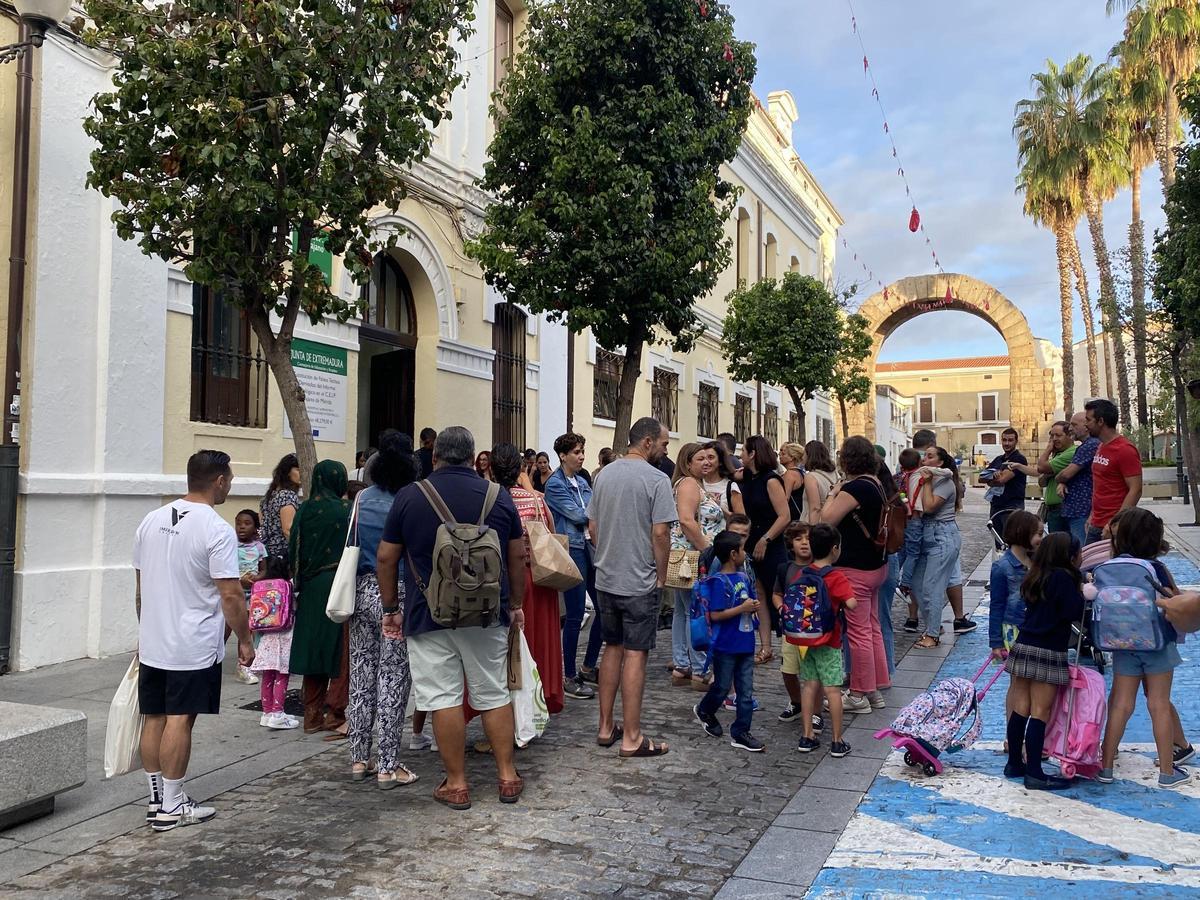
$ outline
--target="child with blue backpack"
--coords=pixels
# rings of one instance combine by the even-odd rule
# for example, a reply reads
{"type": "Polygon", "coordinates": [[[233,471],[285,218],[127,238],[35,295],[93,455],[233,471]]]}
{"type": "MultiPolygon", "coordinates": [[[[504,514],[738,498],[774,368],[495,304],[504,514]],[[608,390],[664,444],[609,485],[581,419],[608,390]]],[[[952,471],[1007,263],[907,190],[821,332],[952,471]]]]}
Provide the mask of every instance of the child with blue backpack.
{"type": "Polygon", "coordinates": [[[693,620],[702,630],[707,623],[712,660],[713,682],[706,694],[692,710],[708,736],[719,737],[724,733],[715,715],[733,686],[737,688],[736,717],[730,729],[731,746],[751,752],[764,752],[765,746],[752,735],[754,655],[759,603],[755,596],[754,578],[745,573],[745,536],[723,530],[713,538],[714,556],[721,570],[707,576],[698,587],[698,600],[703,608],[703,622],[693,620]]]}
{"type": "Polygon", "coordinates": [[[1173,578],[1157,557],[1166,550],[1163,520],[1146,509],[1134,508],[1124,510],[1111,525],[1113,559],[1096,567],[1092,575],[1099,590],[1096,636],[1101,646],[1114,635],[1104,614],[1105,593],[1115,586],[1119,591],[1140,587],[1145,609],[1138,642],[1159,645],[1156,649],[1112,649],[1113,682],[1109,700],[1108,720],[1102,746],[1102,769],[1096,779],[1105,785],[1114,781],[1113,768],[1119,744],[1136,704],[1138,689],[1143,686],[1158,752],[1159,787],[1172,788],[1188,783],[1193,775],[1179,765],[1195,755],[1185,736],[1170,697],[1174,670],[1182,661],[1177,646],[1178,635],[1172,625],[1161,615],[1155,603],[1158,595],[1177,593],[1173,578]],[[1146,642],[1145,635],[1152,635],[1154,640],[1146,642]],[[1128,564],[1136,561],[1142,565],[1135,567],[1128,564]]]}
{"type": "Polygon", "coordinates": [[[799,674],[802,681],[802,705],[801,718],[804,732],[797,746],[799,752],[811,752],[820,746],[814,731],[814,721],[822,689],[828,702],[832,733],[830,756],[837,758],[846,756],[851,749],[842,734],[843,712],[842,686],[844,679],[842,641],[844,609],[853,609],[857,605],[852,586],[844,574],[833,569],[840,555],[841,538],[838,530],[827,524],[818,524],[806,534],[812,563],[805,565],[794,562],[780,567],[772,599],[781,616],[785,633],[784,640],[803,651],[799,674]]]}

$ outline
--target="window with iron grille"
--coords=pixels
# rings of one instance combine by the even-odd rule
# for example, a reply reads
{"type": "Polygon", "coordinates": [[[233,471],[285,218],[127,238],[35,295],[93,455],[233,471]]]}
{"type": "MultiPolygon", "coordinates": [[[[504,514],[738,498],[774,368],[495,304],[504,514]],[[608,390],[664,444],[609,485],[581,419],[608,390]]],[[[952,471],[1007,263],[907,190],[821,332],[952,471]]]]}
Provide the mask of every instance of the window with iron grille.
{"type": "Polygon", "coordinates": [[[676,432],[678,428],[678,387],[679,377],[677,373],[666,369],[655,367],[653,371],[652,393],[651,398],[652,416],[671,432],[676,432]]]}
{"type": "Polygon", "coordinates": [[[778,408],[775,404],[768,403],[764,405],[763,424],[763,434],[771,443],[773,447],[778,447],[779,443],[778,438],[779,417],[778,408]]]}
{"type": "Polygon", "coordinates": [[[750,396],[736,395],[734,406],[734,436],[739,445],[744,444],[746,440],[751,434],[752,410],[750,396]]]}
{"type": "Polygon", "coordinates": [[[493,381],[493,444],[510,442],[519,447],[525,447],[526,423],[526,314],[516,306],[505,303],[495,305],[493,329],[494,368],[493,381]]]}
{"type": "Polygon", "coordinates": [[[263,428],[267,427],[267,397],[269,373],[265,358],[251,330],[245,310],[225,300],[220,293],[199,285],[193,285],[192,347],[190,420],[243,427],[263,428]]]}
{"type": "Polygon", "coordinates": [[[615,421],[624,360],[624,356],[601,348],[597,348],[593,377],[593,415],[597,418],[615,421]]]}
{"type": "Polygon", "coordinates": [[[836,450],[836,442],[835,437],[834,424],[832,419],[821,417],[817,421],[819,440],[831,451],[836,450]]]}
{"type": "Polygon", "coordinates": [[[698,387],[697,416],[697,436],[714,439],[719,432],[719,387],[709,384],[701,383],[698,387]]]}
{"type": "Polygon", "coordinates": [[[788,441],[794,443],[800,443],[800,418],[798,412],[792,410],[789,414],[788,425],[788,441]]]}

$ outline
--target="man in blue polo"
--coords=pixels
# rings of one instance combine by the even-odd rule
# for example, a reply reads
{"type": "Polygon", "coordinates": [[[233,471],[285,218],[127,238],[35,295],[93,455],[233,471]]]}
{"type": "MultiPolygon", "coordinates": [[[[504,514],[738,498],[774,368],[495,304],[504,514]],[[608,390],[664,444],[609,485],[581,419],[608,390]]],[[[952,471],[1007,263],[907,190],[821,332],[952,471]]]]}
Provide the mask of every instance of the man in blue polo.
{"type": "Polygon", "coordinates": [[[1099,438],[1091,436],[1086,423],[1086,412],[1081,411],[1074,414],[1070,422],[1071,430],[1075,439],[1081,442],[1077,447],[1070,463],[1054,477],[1062,495],[1061,516],[1071,534],[1083,545],[1086,540],[1087,521],[1091,513],[1093,488],[1092,463],[1100,443],[1099,438]]]}
{"type": "MultiPolygon", "coordinates": [[[[524,785],[513,763],[514,725],[507,679],[507,647],[510,627],[520,629],[524,626],[525,546],[523,525],[509,494],[501,489],[483,523],[497,533],[502,557],[500,608],[498,619],[489,625],[445,628],[433,621],[423,586],[429,584],[435,539],[442,521],[417,482],[404,487],[396,496],[376,555],[385,640],[407,637],[416,708],[430,712],[446,776],[434,793],[435,800],[459,811],[471,806],[465,771],[464,677],[472,706],[481,712],[484,729],[492,746],[499,775],[500,802],[517,802],[524,785]],[[398,591],[398,566],[404,559],[403,594],[398,591]]],[[[480,478],[472,467],[476,451],[473,436],[466,428],[455,426],[440,431],[433,445],[433,471],[426,479],[458,523],[476,523],[483,513],[491,483],[480,478]]]]}

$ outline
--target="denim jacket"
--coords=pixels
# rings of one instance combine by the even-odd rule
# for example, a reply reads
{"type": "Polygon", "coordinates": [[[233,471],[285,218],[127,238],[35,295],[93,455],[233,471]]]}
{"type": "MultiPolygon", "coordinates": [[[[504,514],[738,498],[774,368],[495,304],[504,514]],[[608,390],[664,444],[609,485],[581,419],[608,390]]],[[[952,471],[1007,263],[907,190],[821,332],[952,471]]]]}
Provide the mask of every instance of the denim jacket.
{"type": "Polygon", "coordinates": [[[1004,554],[993,563],[989,579],[990,605],[988,630],[989,634],[989,647],[993,649],[1003,647],[1002,625],[1007,624],[1019,627],[1024,623],[1025,613],[1025,605],[1021,595],[1021,585],[1026,573],[1026,568],[1015,556],[1011,550],[1006,550],[1004,554]]]}
{"type": "Polygon", "coordinates": [[[569,483],[561,467],[552,472],[545,485],[545,501],[553,514],[556,533],[567,535],[571,549],[583,549],[588,540],[588,509],[592,495],[592,487],[581,477],[577,476],[578,491],[569,483]]]}

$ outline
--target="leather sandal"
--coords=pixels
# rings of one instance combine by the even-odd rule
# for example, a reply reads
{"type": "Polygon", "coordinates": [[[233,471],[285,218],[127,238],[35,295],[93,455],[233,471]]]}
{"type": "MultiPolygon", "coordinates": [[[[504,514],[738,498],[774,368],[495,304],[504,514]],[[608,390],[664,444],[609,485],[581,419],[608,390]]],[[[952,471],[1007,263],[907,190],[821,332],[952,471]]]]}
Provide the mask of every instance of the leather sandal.
{"type": "Polygon", "coordinates": [[[940,638],[934,636],[926,635],[913,645],[915,649],[931,649],[940,645],[940,638]]]}
{"type": "Polygon", "coordinates": [[[501,803],[510,804],[516,803],[519,799],[523,791],[524,784],[523,779],[519,776],[514,780],[508,780],[500,779],[498,783],[499,787],[499,799],[501,803]]]}
{"type": "Polygon", "coordinates": [[[433,792],[434,799],[452,809],[460,811],[470,809],[471,805],[469,788],[451,789],[447,787],[447,779],[443,779],[442,783],[433,792]]]}
{"type": "Polygon", "coordinates": [[[397,770],[390,772],[379,772],[377,776],[377,784],[380,790],[390,790],[397,787],[410,785],[419,779],[418,775],[402,765],[398,765],[397,770]]]}

